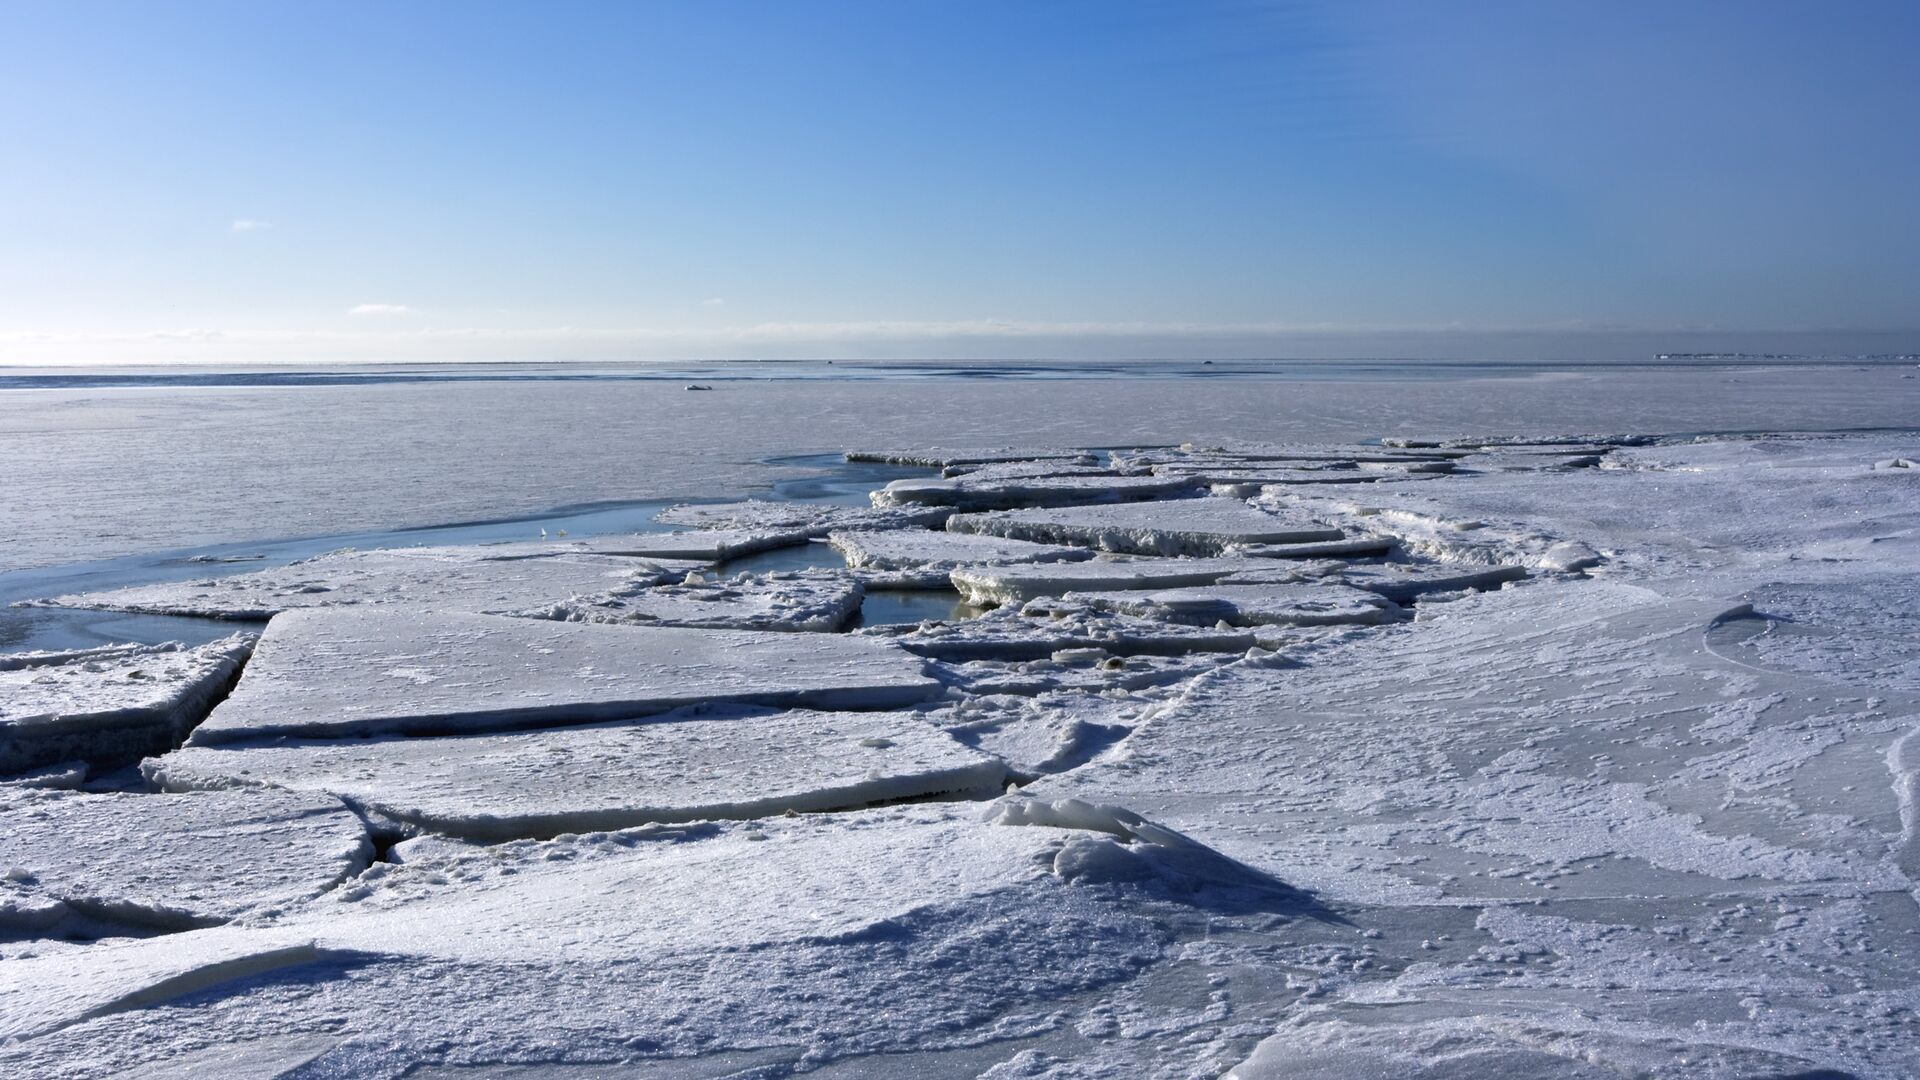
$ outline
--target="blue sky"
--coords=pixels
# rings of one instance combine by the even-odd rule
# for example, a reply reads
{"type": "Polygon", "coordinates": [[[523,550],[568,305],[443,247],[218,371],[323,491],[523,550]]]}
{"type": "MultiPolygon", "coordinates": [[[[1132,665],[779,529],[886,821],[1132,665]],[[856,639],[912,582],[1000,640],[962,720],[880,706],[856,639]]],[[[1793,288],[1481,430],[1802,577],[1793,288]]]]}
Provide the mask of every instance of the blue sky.
{"type": "Polygon", "coordinates": [[[791,356],[1491,355],[1636,353],[1645,347],[1920,348],[1920,156],[1920,4],[1902,3],[1261,3],[1149,2],[95,3],[0,1],[0,363],[791,356]]]}

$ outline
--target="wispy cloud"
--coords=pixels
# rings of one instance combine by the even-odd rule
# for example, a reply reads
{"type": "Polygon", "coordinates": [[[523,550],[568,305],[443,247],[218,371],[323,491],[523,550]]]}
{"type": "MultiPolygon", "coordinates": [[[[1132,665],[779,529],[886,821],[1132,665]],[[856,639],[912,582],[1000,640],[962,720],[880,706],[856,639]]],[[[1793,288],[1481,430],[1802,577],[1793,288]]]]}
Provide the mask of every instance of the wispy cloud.
{"type": "Polygon", "coordinates": [[[272,228],[272,223],[264,220],[248,218],[241,218],[233,221],[230,226],[231,232],[242,233],[260,231],[272,228]]]}
{"type": "Polygon", "coordinates": [[[720,297],[712,297],[700,301],[701,306],[710,308],[724,306],[725,300],[720,297]]]}
{"type": "Polygon", "coordinates": [[[348,314],[356,316],[387,316],[408,314],[411,310],[407,305],[372,303],[365,303],[354,306],[348,310],[348,314]]]}

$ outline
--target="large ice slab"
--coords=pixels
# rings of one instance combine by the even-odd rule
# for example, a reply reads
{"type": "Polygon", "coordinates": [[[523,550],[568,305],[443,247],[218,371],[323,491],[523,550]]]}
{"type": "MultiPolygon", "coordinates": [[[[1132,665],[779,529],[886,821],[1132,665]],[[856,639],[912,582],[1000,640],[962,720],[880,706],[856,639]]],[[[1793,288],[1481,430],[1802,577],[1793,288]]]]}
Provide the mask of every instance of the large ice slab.
{"type": "Polygon", "coordinates": [[[962,745],[914,712],[717,711],[670,714],[653,720],[491,735],[313,743],[266,747],[191,747],[144,763],[148,777],[168,791],[270,786],[336,795],[369,815],[444,834],[486,840],[618,829],[646,823],[756,817],[840,809],[910,797],[994,790],[1006,783],[1004,764],[962,745]]]}
{"type": "Polygon", "coordinates": [[[1139,554],[1204,556],[1221,554],[1236,545],[1301,543],[1342,539],[1342,531],[1300,515],[1272,514],[1232,499],[1202,498],[1099,506],[1024,510],[956,515],[947,522],[948,531],[987,534],[1039,542],[1077,544],[1107,551],[1139,554]]]}
{"type": "Polygon", "coordinates": [[[857,530],[829,533],[829,542],[845,559],[850,569],[950,571],[962,565],[1068,562],[1091,559],[1094,553],[1082,547],[1045,544],[988,535],[925,530],[897,530],[889,531],[857,530]]]}
{"type": "Polygon", "coordinates": [[[707,701],[829,708],[888,708],[913,703],[937,691],[937,683],[921,674],[916,660],[885,642],[850,636],[611,626],[447,612],[326,609],[284,613],[268,625],[251,665],[232,693],[192,735],[194,745],[286,735],[328,737],[382,732],[455,733],[638,717],[707,701]]]}
{"type": "Polygon", "coordinates": [[[976,618],[949,624],[928,624],[903,632],[890,628],[875,629],[914,654],[945,660],[1045,660],[1067,651],[1094,649],[1115,657],[1138,655],[1182,655],[1199,652],[1243,652],[1258,644],[1254,635],[1246,630],[1203,628],[1086,609],[1083,605],[1054,604],[1041,611],[1002,607],[976,618]]]}
{"type": "Polygon", "coordinates": [[[131,760],[175,745],[225,690],[254,647],[253,635],[237,635],[202,646],[120,646],[71,653],[0,656],[0,775],[78,759],[99,762],[131,760]]]}
{"type": "Polygon", "coordinates": [[[655,520],[698,530],[726,529],[739,530],[807,530],[810,537],[819,537],[834,529],[887,529],[940,526],[951,511],[940,507],[871,508],[760,500],[747,500],[727,503],[685,504],[667,508],[656,515],[655,520]]]}
{"type": "Polygon", "coordinates": [[[1377,624],[1400,616],[1398,606],[1380,594],[1342,584],[1304,583],[1296,584],[1220,584],[1147,592],[1069,593],[1063,600],[1082,603],[1095,609],[1160,620],[1210,626],[1222,621],[1235,626],[1377,624]]]}
{"type": "Polygon", "coordinates": [[[841,628],[859,609],[865,592],[860,582],[844,571],[802,570],[739,575],[724,581],[689,580],[593,596],[583,596],[513,614],[572,622],[749,630],[826,632],[841,628]]]}
{"type": "Polygon", "coordinates": [[[517,557],[527,549],[518,544],[334,552],[282,566],[218,578],[137,586],[30,601],[33,605],[88,608],[244,620],[264,620],[280,612],[301,608],[358,605],[432,606],[457,610],[502,611],[554,602],[576,594],[642,586],[685,573],[688,564],[664,565],[604,554],[549,554],[557,545],[536,545],[538,557],[517,557]]]}
{"type": "Polygon", "coordinates": [[[843,455],[849,462],[868,462],[944,469],[952,466],[1041,461],[1060,461],[1084,464],[1096,463],[1093,455],[1081,450],[1054,448],[980,448],[969,449],[926,448],[914,450],[849,450],[843,455]]]}
{"type": "MultiPolygon", "coordinates": [[[[1163,954],[1170,934],[1106,890],[1083,888],[1103,860],[1182,884],[1174,852],[1138,838],[1058,826],[1008,828],[982,823],[974,806],[921,806],[705,826],[655,826],[546,841],[519,841],[374,867],[343,890],[271,926],[220,927],[9,962],[0,990],[0,1056],[11,1074],[146,1076],[213,1047],[246,1048],[297,1038],[337,1038],[341,1051],[302,1069],[299,1061],[279,1069],[347,1076],[469,1072],[542,1075],[610,1075],[673,1077],[719,1074],[691,1055],[799,1041],[838,1057],[916,1050],[938,1040],[969,1039],[974,1018],[1053,1013],[1061,1002],[1129,979],[1163,954]],[[872,1023],[873,1002],[888,1001],[886,1024],[872,1023]]],[[[203,1075],[237,1075],[212,1064],[203,1075]]]]}
{"type": "Polygon", "coordinates": [[[1002,478],[982,478],[966,474],[952,479],[897,479],[869,497],[876,507],[935,505],[980,510],[1107,504],[1172,497],[1198,492],[1199,480],[1189,477],[1090,475],[1002,478]]]}
{"type": "Polygon", "coordinates": [[[1425,594],[1495,588],[1504,583],[1525,578],[1528,574],[1524,567],[1513,565],[1490,566],[1451,564],[1387,564],[1347,567],[1340,576],[1351,585],[1376,593],[1394,602],[1406,602],[1425,594]]]}
{"type": "Polygon", "coordinates": [[[1143,558],[1101,559],[1066,564],[990,565],[956,567],[949,575],[954,586],[971,604],[1017,604],[1037,597],[1114,590],[1153,590],[1212,584],[1236,575],[1258,575],[1262,581],[1311,580],[1337,569],[1338,564],[1316,562],[1298,563],[1236,556],[1205,558],[1143,558]]]}
{"type": "Polygon", "coordinates": [[[608,537],[591,537],[552,546],[560,550],[616,556],[718,562],[767,551],[804,544],[822,530],[816,524],[777,527],[745,527],[678,530],[660,533],[645,533],[608,537]]]}
{"type": "Polygon", "coordinates": [[[170,795],[45,792],[0,793],[0,886],[0,932],[41,930],[68,914],[166,929],[211,925],[257,910],[282,907],[315,896],[364,868],[374,852],[361,820],[336,798],[322,794],[261,790],[170,795]],[[18,913],[31,910],[41,925],[19,925],[18,913]]]}

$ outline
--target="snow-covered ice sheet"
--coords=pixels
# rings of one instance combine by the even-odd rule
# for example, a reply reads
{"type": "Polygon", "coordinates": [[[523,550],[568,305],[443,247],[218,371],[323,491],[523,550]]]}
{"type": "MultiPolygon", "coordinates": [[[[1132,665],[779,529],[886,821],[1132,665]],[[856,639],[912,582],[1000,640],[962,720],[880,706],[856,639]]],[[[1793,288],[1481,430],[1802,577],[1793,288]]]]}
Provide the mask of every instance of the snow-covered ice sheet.
{"type": "Polygon", "coordinates": [[[1063,599],[1069,603],[1080,603],[1095,609],[1176,622],[1209,625],[1223,621],[1234,626],[1289,625],[1375,624],[1392,620],[1401,614],[1397,605],[1377,593],[1341,584],[1315,582],[1291,584],[1218,584],[1145,592],[1068,593],[1063,599]]]}
{"type": "Polygon", "coordinates": [[[1408,602],[1426,594],[1488,589],[1526,578],[1526,568],[1515,565],[1485,566],[1450,564],[1421,564],[1381,563],[1345,568],[1338,576],[1349,584],[1396,602],[1408,602]]]}
{"type": "Polygon", "coordinates": [[[1238,556],[1203,558],[1142,558],[1102,559],[1066,564],[961,566],[954,569],[949,576],[955,588],[973,604],[1017,604],[1035,598],[1069,593],[1120,590],[1153,590],[1215,583],[1236,576],[1274,581],[1315,579],[1338,568],[1322,561],[1298,563],[1260,558],[1238,556]]]}
{"type": "Polygon", "coordinates": [[[1078,544],[1106,551],[1138,554],[1205,556],[1221,554],[1235,545],[1299,543],[1342,539],[1342,531],[1298,514],[1276,514],[1257,509],[1241,501],[1215,497],[1099,506],[957,514],[947,521],[949,531],[987,534],[1046,543],[1078,544]]]}
{"type": "Polygon", "coordinates": [[[919,701],[938,690],[914,658],[886,642],[851,636],[598,625],[448,612],[406,612],[372,609],[322,609],[283,613],[268,624],[252,661],[231,695],[193,732],[192,743],[205,744],[279,736],[332,737],[387,732],[448,733],[553,725],[635,717],[706,702],[845,708],[890,708],[919,701]]]}
{"type": "Polygon", "coordinates": [[[802,570],[738,575],[731,579],[716,581],[690,579],[592,596],[577,596],[556,604],[511,614],[564,621],[629,625],[753,630],[829,632],[844,626],[859,609],[865,592],[860,582],[844,571],[802,570]]]}
{"type": "Polygon", "coordinates": [[[660,511],[655,520],[696,530],[807,530],[809,537],[820,537],[835,529],[939,528],[951,511],[941,507],[870,508],[746,499],[740,502],[683,504],[660,511]]]}
{"type": "Polygon", "coordinates": [[[0,793],[0,935],[52,930],[69,915],[139,928],[172,930],[221,923],[251,912],[281,909],[318,895],[365,868],[374,852],[361,820],[336,798],[322,794],[267,790],[183,795],[50,792],[0,793]]]}
{"type": "Polygon", "coordinates": [[[1080,605],[1054,605],[1040,611],[1003,606],[973,619],[908,628],[880,627],[863,633],[891,641],[913,654],[947,660],[1032,660],[1050,658],[1063,650],[1100,649],[1115,656],[1148,655],[1182,655],[1194,652],[1243,652],[1257,644],[1253,635],[1244,630],[1193,627],[1087,609],[1080,605]]]}
{"type": "Polygon", "coordinates": [[[1192,851],[1073,827],[988,825],[971,804],[960,809],[916,807],[728,825],[660,826],[541,842],[518,842],[378,867],[273,927],[223,927],[11,962],[0,992],[6,1034],[35,1036],[0,1048],[0,1068],[35,1077],[138,1072],[188,1051],[261,1039],[336,1038],[334,1047],[307,1067],[349,1075],[394,1075],[418,1064],[615,1067],[609,1063],[654,1059],[676,1076],[689,1066],[660,1059],[730,1050],[787,1049],[789,1063],[980,1044],[977,1028],[1014,1040],[1056,1030],[1058,1003],[1129,979],[1162,955],[1170,936],[1162,924],[1122,900],[1126,893],[1179,881],[1192,851]],[[887,1023],[872,1023],[874,1001],[887,1001],[887,1023]],[[1119,881],[1116,863],[1139,878],[1119,881]]]}
{"type": "Polygon", "coordinates": [[[1197,493],[1202,485],[1197,478],[1183,477],[1088,475],[1000,478],[965,475],[949,479],[905,479],[893,481],[870,497],[876,507],[927,505],[948,506],[966,510],[990,510],[1029,507],[1055,507],[1106,504],[1176,497],[1197,493]]]}
{"type": "Polygon", "coordinates": [[[834,810],[899,799],[990,790],[1005,784],[1006,770],[999,761],[965,748],[914,712],[693,711],[643,721],[492,735],[314,742],[262,747],[192,746],[143,763],[143,772],[166,791],[242,788],[260,785],[335,795],[378,820],[454,836],[488,840],[610,830],[654,822],[680,822],[834,810]]]}
{"type": "Polygon", "coordinates": [[[944,469],[956,466],[1027,462],[1061,462],[1077,464],[1095,464],[1094,456],[1082,450],[1055,448],[1003,448],[927,448],[912,450],[848,450],[844,456],[849,462],[868,462],[944,469]]]}
{"type": "MultiPolygon", "coordinates": [[[[664,564],[611,555],[562,554],[516,557],[521,545],[479,545],[334,552],[283,566],[210,579],[135,586],[32,601],[33,605],[88,608],[244,620],[265,620],[282,611],[313,607],[356,606],[439,607],[455,610],[503,611],[559,601],[574,595],[638,587],[685,574],[695,563],[664,564]]],[[[534,545],[542,554],[557,549],[558,545],[534,545]]]]}
{"type": "Polygon", "coordinates": [[[254,636],[238,634],[203,646],[119,646],[61,654],[18,654],[0,658],[0,775],[79,759],[105,762],[128,761],[175,745],[213,706],[252,651],[254,636]]]}
{"type": "Polygon", "coordinates": [[[1037,543],[986,535],[915,529],[834,531],[828,541],[852,569],[949,571],[963,565],[1068,562],[1090,559],[1093,555],[1087,548],[1037,543]]]}

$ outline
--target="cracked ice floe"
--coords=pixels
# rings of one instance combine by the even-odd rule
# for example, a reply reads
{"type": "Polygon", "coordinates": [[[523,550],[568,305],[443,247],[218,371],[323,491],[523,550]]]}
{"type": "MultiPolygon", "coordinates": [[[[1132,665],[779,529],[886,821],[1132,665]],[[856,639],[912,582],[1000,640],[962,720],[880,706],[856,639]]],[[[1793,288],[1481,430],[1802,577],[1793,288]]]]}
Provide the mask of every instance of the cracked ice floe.
{"type": "Polygon", "coordinates": [[[752,630],[825,632],[840,629],[859,609],[865,592],[860,582],[845,572],[809,569],[740,575],[725,581],[688,580],[591,596],[577,596],[562,602],[511,614],[562,621],[630,625],[752,630]]]}
{"type": "Polygon", "coordinates": [[[844,457],[848,462],[866,462],[945,469],[954,466],[977,465],[1023,462],[1066,462],[1090,465],[1096,463],[1093,455],[1081,450],[1053,448],[1019,448],[963,449],[927,448],[916,450],[852,450],[845,452],[844,457]]]}
{"type": "Polygon", "coordinates": [[[1094,553],[1086,548],[1038,543],[977,534],[911,529],[887,531],[860,530],[829,533],[829,544],[844,557],[849,567],[857,570],[938,572],[943,575],[958,567],[971,564],[1003,564],[1069,562],[1091,559],[1094,553]]]}
{"type": "Polygon", "coordinates": [[[1155,555],[1217,556],[1235,545],[1317,542],[1343,539],[1343,532],[1302,515],[1269,513],[1237,500],[1211,497],[1194,499],[1095,506],[1020,510],[954,515],[947,523],[948,531],[986,534],[1049,543],[1077,544],[1112,552],[1155,555]]]}
{"type": "Polygon", "coordinates": [[[1223,621],[1234,626],[1293,625],[1375,624],[1401,617],[1397,604],[1374,592],[1339,584],[1321,583],[1287,584],[1216,584],[1147,592],[1068,593],[1063,599],[1069,603],[1082,603],[1091,608],[1173,622],[1212,625],[1223,621]]]}
{"type": "MultiPolygon", "coordinates": [[[[32,605],[87,608],[244,620],[264,620],[283,611],[313,607],[393,605],[479,611],[513,610],[556,601],[576,594],[642,586],[685,573],[697,563],[666,565],[600,554],[549,554],[522,558],[520,544],[336,551],[279,567],[212,579],[137,586],[30,601],[32,605]]],[[[554,545],[535,545],[544,553],[554,545]]]]}
{"type": "Polygon", "coordinates": [[[639,825],[833,810],[913,797],[986,791],[1005,785],[1007,771],[1000,761],[968,749],[915,713],[721,710],[669,714],[652,720],[492,735],[310,743],[263,747],[192,747],[145,762],[142,770],[166,791],[268,786],[333,794],[376,819],[460,837],[488,840],[610,830],[639,825]]]}
{"type": "Polygon", "coordinates": [[[172,746],[207,712],[252,650],[255,637],[238,634],[192,649],[173,644],[153,646],[121,646],[75,652],[15,655],[0,660],[0,775],[78,759],[102,762],[130,760],[172,746]]]}
{"type": "Polygon", "coordinates": [[[1000,480],[1042,477],[1071,476],[1110,476],[1117,475],[1114,469],[1105,466],[1086,464],[1076,461],[1061,460],[1057,461],[1028,461],[985,464],[964,463],[946,466],[941,471],[943,478],[965,477],[972,480],[1000,480]]]}
{"type": "Polygon", "coordinates": [[[569,542],[531,546],[528,550],[556,550],[625,557],[721,562],[760,552],[802,545],[821,531],[820,526],[809,524],[782,528],[726,528],[696,529],[613,537],[595,537],[569,542]]]}
{"type": "MultiPolygon", "coordinates": [[[[920,1049],[978,1035],[955,1028],[992,1020],[1001,1038],[1051,1030],[1042,1016],[1064,998],[1130,977],[1161,956],[1170,936],[1165,928],[1118,900],[1119,892],[1074,884],[1099,875],[1062,853],[1091,838],[1120,848],[1119,838],[1056,827],[999,828],[982,823],[971,804],[962,810],[926,805],[745,823],[653,827],[433,854],[397,866],[377,865],[344,888],[271,927],[221,927],[147,941],[104,942],[77,953],[11,961],[0,985],[0,1036],[35,1037],[0,1051],[0,1062],[22,1075],[47,1075],[49,1066],[82,1059],[97,1073],[138,1074],[189,1049],[261,1038],[377,1031],[395,1061],[552,1062],[555,1017],[565,1017],[569,1055],[603,1063],[645,1046],[649,1057],[804,1042],[820,1057],[920,1049]],[[776,1009],[783,1017],[772,1031],[739,1021],[776,1009]],[[874,1000],[890,1000],[886,1025],[870,1023],[874,1000]],[[276,967],[291,974],[281,981],[245,978],[276,967]],[[353,977],[352,968],[381,965],[374,978],[353,977]],[[168,1005],[186,993],[203,995],[186,1008],[168,1005]],[[446,1031],[470,1032],[453,1047],[446,1031]]],[[[1171,885],[1188,884],[1174,851],[1134,840],[1135,862],[1171,885]]]]}
{"type": "Polygon", "coordinates": [[[1234,556],[1206,558],[1140,558],[1102,559],[1064,564],[961,566],[951,572],[950,581],[969,603],[980,605],[1016,604],[1040,597],[1113,590],[1152,590],[1214,584],[1230,579],[1246,582],[1279,582],[1312,580],[1341,569],[1341,564],[1329,562],[1292,563],[1264,558],[1234,556]]]}
{"type": "Polygon", "coordinates": [[[268,625],[253,660],[232,693],[192,735],[192,744],[206,744],[284,735],[329,737],[380,732],[455,733],[638,717],[706,701],[841,709],[890,708],[919,701],[938,691],[938,684],[920,673],[920,662],[885,642],[851,636],[598,625],[448,612],[402,612],[383,609],[321,609],[283,613],[268,625]]]}
{"type": "Polygon", "coordinates": [[[1408,602],[1426,594],[1490,589],[1527,577],[1526,568],[1519,566],[1482,566],[1443,564],[1410,564],[1385,563],[1344,568],[1339,576],[1350,585],[1375,593],[1397,603],[1408,602]]]}
{"type": "Polygon", "coordinates": [[[360,818],[332,796],[269,790],[172,795],[21,792],[0,795],[0,932],[42,931],[68,913],[150,928],[173,929],[210,925],[256,911],[280,909],[319,894],[366,867],[373,851],[360,818]],[[22,910],[33,912],[29,925],[21,925],[22,910]]]}
{"type": "Polygon", "coordinates": [[[656,515],[656,521],[701,530],[807,530],[809,537],[819,537],[834,529],[855,529],[938,528],[952,511],[946,508],[869,508],[758,500],[711,504],[686,504],[670,507],[656,515]]]}
{"type": "Polygon", "coordinates": [[[1281,512],[1308,513],[1334,521],[1346,519],[1409,553],[1444,562],[1493,566],[1512,564],[1552,572],[1577,572],[1598,565],[1604,560],[1589,544],[1550,535],[1521,522],[1492,520],[1460,513],[1450,501],[1423,498],[1414,506],[1388,506],[1290,491],[1264,494],[1255,503],[1281,512]]]}
{"type": "Polygon", "coordinates": [[[861,632],[863,636],[882,637],[917,655],[951,661],[1055,659],[1057,654],[1070,650],[1101,649],[1115,657],[1142,655],[1178,656],[1198,652],[1244,652],[1259,643],[1253,633],[1245,630],[1192,627],[1055,603],[1043,609],[1001,607],[966,622],[927,624],[916,627],[877,627],[861,632]]]}
{"type": "Polygon", "coordinates": [[[1156,499],[1197,493],[1201,482],[1191,477],[1087,475],[1020,478],[980,478],[966,475],[951,479],[910,478],[894,481],[869,496],[875,506],[936,505],[976,510],[1092,505],[1156,499]]]}

